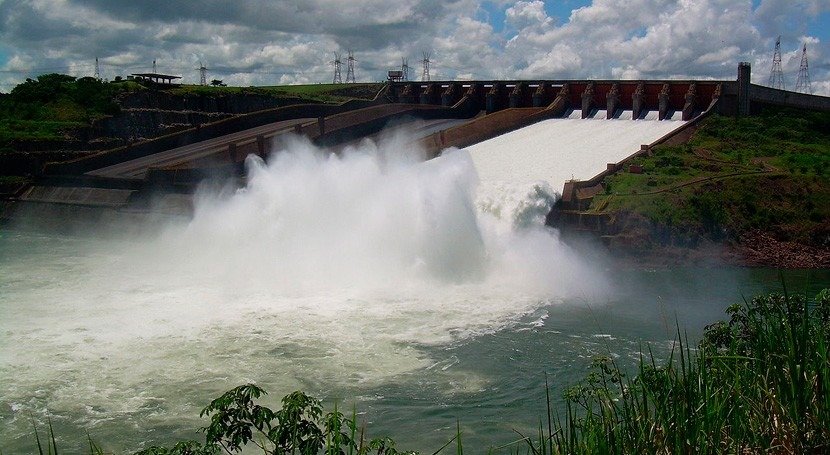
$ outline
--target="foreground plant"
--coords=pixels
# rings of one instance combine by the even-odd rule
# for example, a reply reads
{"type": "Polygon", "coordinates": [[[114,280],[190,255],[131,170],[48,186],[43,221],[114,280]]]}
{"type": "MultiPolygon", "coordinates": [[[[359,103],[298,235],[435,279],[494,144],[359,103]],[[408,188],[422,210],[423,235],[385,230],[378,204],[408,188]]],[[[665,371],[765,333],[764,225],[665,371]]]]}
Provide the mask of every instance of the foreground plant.
{"type": "Polygon", "coordinates": [[[254,444],[266,455],[285,455],[289,454],[314,455],[321,453],[328,455],[362,455],[372,453],[380,455],[393,455],[405,453],[396,451],[394,441],[388,438],[380,438],[365,442],[362,428],[358,439],[355,412],[349,419],[335,407],[333,411],[324,415],[320,401],[299,391],[289,394],[282,399],[282,406],[277,412],[254,402],[267,392],[254,384],[246,384],[226,392],[203,409],[200,416],[210,418],[211,423],[204,429],[206,441],[204,445],[194,441],[181,442],[170,448],[152,447],[142,451],[136,455],[212,455],[224,452],[229,454],[240,453],[248,443],[254,444]]]}
{"type": "Polygon", "coordinates": [[[830,291],[824,290],[812,302],[802,295],[774,294],[758,297],[742,305],[733,305],[727,310],[731,320],[707,326],[703,339],[695,351],[678,335],[678,344],[665,365],[659,367],[652,354],[640,360],[636,376],[630,380],[610,358],[596,359],[592,372],[584,381],[566,392],[566,416],[564,422],[550,412],[547,432],[540,426],[538,439],[523,438],[529,454],[597,453],[830,453],[830,354],[827,347],[830,336],[830,291]]]}

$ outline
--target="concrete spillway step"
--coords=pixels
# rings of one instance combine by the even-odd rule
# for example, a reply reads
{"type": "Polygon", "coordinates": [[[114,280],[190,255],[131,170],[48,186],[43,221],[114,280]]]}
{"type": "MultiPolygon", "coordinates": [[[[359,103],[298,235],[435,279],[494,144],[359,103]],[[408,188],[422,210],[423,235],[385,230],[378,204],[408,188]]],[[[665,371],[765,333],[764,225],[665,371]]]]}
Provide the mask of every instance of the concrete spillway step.
{"type": "Polygon", "coordinates": [[[131,190],[81,187],[63,187],[41,186],[33,186],[20,197],[20,201],[33,202],[110,207],[120,207],[126,205],[130,197],[135,192],[131,190]]]}

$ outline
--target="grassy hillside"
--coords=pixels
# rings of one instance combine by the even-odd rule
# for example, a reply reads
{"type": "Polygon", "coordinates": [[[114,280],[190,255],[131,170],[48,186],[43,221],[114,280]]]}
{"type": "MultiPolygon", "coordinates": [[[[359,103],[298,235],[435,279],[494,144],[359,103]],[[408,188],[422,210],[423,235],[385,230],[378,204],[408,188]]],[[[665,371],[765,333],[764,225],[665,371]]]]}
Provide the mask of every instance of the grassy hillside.
{"type": "Polygon", "coordinates": [[[589,210],[600,213],[629,213],[638,215],[669,231],[674,238],[694,239],[700,236],[714,240],[738,240],[744,233],[759,230],[772,233],[778,240],[791,241],[827,248],[830,238],[830,114],[790,110],[770,109],[759,116],[739,119],[714,115],[705,120],[686,145],[656,147],[651,155],[635,159],[632,164],[643,167],[641,174],[624,171],[605,179],[605,192],[595,197],[589,210]]]}
{"type": "Polygon", "coordinates": [[[253,94],[277,97],[285,97],[306,99],[310,102],[335,103],[340,103],[354,99],[372,99],[383,84],[371,83],[366,84],[318,84],[275,86],[249,87],[208,86],[190,85],[183,85],[169,90],[170,93],[187,96],[192,95],[220,96],[228,94],[253,94]]]}
{"type": "MultiPolygon", "coordinates": [[[[116,99],[119,94],[128,91],[149,90],[141,84],[131,81],[103,82],[90,77],[80,78],[59,74],[45,74],[18,85],[8,94],[0,94],[0,151],[11,149],[16,141],[60,141],[68,138],[72,131],[80,127],[88,126],[95,119],[103,116],[119,114],[120,109],[116,99]]],[[[225,96],[239,94],[251,94],[304,100],[310,103],[340,103],[353,99],[372,99],[381,88],[381,84],[314,84],[307,85],[264,87],[239,87],[184,85],[163,89],[169,94],[185,96],[225,96]]]]}
{"type": "Polygon", "coordinates": [[[9,147],[16,141],[45,140],[62,140],[68,131],[89,124],[93,119],[106,115],[112,115],[119,112],[119,107],[114,101],[115,96],[121,91],[142,89],[140,85],[133,83],[105,83],[89,77],[77,79],[73,77],[59,74],[46,74],[33,79],[28,79],[14,88],[9,94],[0,96],[0,148],[9,147]]]}

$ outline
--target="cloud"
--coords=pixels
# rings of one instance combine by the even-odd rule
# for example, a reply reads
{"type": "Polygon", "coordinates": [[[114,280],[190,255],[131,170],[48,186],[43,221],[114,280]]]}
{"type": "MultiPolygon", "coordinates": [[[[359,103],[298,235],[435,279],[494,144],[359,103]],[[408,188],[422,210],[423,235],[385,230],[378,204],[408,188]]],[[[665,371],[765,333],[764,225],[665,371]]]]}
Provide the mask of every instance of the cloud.
{"type": "Polygon", "coordinates": [[[148,70],[155,58],[160,71],[184,75],[184,82],[197,82],[199,60],[209,66],[209,77],[240,85],[331,81],[333,52],[354,49],[359,80],[383,80],[386,70],[400,67],[402,57],[409,60],[411,74],[420,75],[421,52],[431,51],[432,78],[735,78],[737,61],[752,61],[756,83],[767,80],[775,37],[781,33],[785,70],[793,76],[799,69],[801,43],[808,42],[813,84],[825,91],[830,79],[830,47],[815,34],[816,24],[830,9],[829,0],[762,0],[755,9],[751,0],[595,0],[559,19],[549,16],[550,6],[540,0],[353,0],[335,3],[329,0],[249,0],[231,5],[227,1],[174,2],[167,0],[0,0],[0,38],[7,61],[0,61],[0,85],[5,91],[24,78],[53,70],[91,76],[98,56],[105,78],[148,70]]]}
{"type": "Polygon", "coordinates": [[[505,22],[512,27],[516,29],[527,29],[531,27],[543,27],[551,23],[552,19],[548,17],[544,9],[544,2],[537,0],[532,1],[518,1],[512,6],[506,9],[505,14],[505,22]]]}
{"type": "Polygon", "coordinates": [[[581,71],[586,77],[617,77],[623,74],[635,78],[660,77],[718,77],[732,76],[738,59],[753,54],[753,44],[759,40],[759,33],[750,23],[751,10],[747,2],[723,0],[669,1],[663,0],[596,0],[590,5],[573,11],[568,22],[559,27],[540,28],[532,26],[519,32],[510,42],[511,49],[521,50],[528,63],[521,75],[525,77],[539,77],[552,76],[564,71],[571,74],[581,71]]]}

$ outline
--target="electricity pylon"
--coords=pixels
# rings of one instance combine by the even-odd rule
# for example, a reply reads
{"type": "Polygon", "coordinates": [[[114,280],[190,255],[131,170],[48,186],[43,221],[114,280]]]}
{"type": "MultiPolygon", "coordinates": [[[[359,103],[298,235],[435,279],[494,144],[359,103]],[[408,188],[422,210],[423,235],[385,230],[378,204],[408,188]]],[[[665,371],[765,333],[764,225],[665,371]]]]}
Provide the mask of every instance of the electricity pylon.
{"type": "Polygon", "coordinates": [[[797,92],[801,92],[805,93],[812,94],[811,83],[809,73],[807,53],[807,48],[806,43],[803,46],[801,63],[800,68],[798,75],[795,89],[797,92]]]}
{"type": "Polygon", "coordinates": [[[781,62],[782,59],[780,49],[780,35],[777,39],[773,58],[773,62],[768,85],[773,88],[784,90],[785,87],[781,62]]]}

